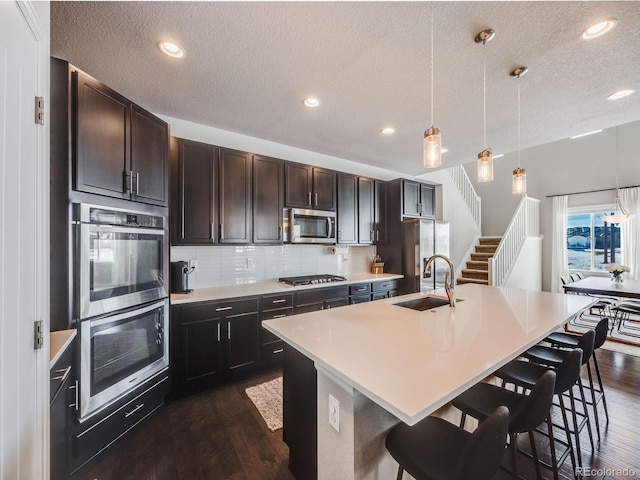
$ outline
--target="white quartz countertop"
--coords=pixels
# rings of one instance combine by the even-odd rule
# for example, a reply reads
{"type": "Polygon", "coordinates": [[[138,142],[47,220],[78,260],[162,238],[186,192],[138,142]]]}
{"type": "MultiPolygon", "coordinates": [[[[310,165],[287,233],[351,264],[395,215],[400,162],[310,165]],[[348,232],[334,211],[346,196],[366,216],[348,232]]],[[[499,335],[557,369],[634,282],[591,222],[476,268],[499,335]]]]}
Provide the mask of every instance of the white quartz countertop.
{"type": "MultiPolygon", "coordinates": [[[[596,299],[585,296],[558,294],[470,284],[457,286],[457,307],[451,308],[447,305],[427,311],[416,311],[393,304],[427,295],[422,293],[264,321],[263,326],[314,361],[317,367],[326,370],[409,425],[415,424],[561,326],[576,313],[590,306],[596,299]]],[[[443,296],[444,290],[435,293],[443,296]]]]}
{"type": "Polygon", "coordinates": [[[75,337],[77,333],[77,329],[70,329],[68,330],[56,331],[50,332],[50,360],[49,367],[52,368],[57,361],[62,355],[75,337]]]}
{"type": "Polygon", "coordinates": [[[196,289],[190,294],[171,294],[171,304],[177,304],[190,303],[256,295],[287,293],[311,289],[333,287],[348,284],[367,282],[375,282],[402,278],[402,275],[392,274],[378,274],[362,273],[356,274],[344,275],[347,280],[338,282],[300,286],[295,287],[280,283],[276,279],[257,283],[226,286],[196,289]]]}

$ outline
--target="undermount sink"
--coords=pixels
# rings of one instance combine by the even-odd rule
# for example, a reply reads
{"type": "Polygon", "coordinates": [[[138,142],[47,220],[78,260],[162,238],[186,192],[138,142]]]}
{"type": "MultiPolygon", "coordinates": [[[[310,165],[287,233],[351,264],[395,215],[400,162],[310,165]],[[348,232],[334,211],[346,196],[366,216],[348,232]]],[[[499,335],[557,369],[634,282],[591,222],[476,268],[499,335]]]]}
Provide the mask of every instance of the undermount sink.
{"type": "Polygon", "coordinates": [[[394,305],[419,311],[423,311],[428,310],[449,304],[448,298],[427,296],[420,298],[403,302],[395,303],[394,305]]]}

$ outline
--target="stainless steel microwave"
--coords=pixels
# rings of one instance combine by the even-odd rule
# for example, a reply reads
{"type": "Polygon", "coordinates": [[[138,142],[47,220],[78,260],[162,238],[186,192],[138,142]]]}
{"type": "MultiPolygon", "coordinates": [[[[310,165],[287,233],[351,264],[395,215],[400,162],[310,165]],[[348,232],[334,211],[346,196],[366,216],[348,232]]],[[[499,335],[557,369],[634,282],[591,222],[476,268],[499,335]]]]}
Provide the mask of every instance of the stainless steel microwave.
{"type": "Polygon", "coordinates": [[[284,234],[283,238],[285,243],[315,243],[336,244],[336,212],[314,210],[289,208],[284,210],[283,221],[284,222],[283,229],[284,234]]]}

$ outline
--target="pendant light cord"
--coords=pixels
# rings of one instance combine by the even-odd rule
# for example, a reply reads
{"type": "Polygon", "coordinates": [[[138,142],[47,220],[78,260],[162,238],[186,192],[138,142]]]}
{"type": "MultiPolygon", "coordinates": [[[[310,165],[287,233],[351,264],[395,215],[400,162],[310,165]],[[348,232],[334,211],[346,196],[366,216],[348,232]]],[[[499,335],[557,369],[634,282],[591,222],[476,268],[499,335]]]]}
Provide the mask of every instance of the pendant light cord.
{"type": "Polygon", "coordinates": [[[517,90],[518,112],[518,168],[522,167],[521,166],[521,106],[520,83],[520,75],[518,75],[517,80],[517,84],[518,86],[517,90]]]}
{"type": "Polygon", "coordinates": [[[483,143],[485,150],[487,146],[486,135],[486,40],[483,43],[483,143]]]}
{"type": "Polygon", "coordinates": [[[430,64],[431,76],[431,125],[433,128],[434,122],[434,5],[432,1],[431,6],[431,40],[430,38],[431,46],[430,64]]]}

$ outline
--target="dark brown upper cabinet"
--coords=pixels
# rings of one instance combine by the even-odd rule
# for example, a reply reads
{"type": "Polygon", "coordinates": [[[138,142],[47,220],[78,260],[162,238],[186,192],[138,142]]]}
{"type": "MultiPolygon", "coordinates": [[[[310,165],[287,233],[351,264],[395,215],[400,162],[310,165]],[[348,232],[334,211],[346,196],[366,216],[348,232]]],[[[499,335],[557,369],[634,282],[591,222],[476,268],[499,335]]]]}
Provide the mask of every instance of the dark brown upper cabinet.
{"type": "Polygon", "coordinates": [[[337,176],[338,205],[337,203],[337,244],[358,244],[358,176],[340,173],[337,176]]]}
{"type": "Polygon", "coordinates": [[[402,180],[402,185],[403,215],[416,217],[423,216],[432,216],[435,214],[434,209],[434,187],[431,185],[408,180],[402,180]]]}
{"type": "Polygon", "coordinates": [[[336,173],[330,170],[294,163],[286,163],[285,172],[285,206],[295,208],[305,208],[332,211],[336,211],[336,173]]]}
{"type": "Polygon", "coordinates": [[[253,220],[252,231],[254,244],[275,244],[282,243],[283,208],[284,190],[284,166],[283,161],[261,156],[253,155],[253,220]]]}
{"type": "Polygon", "coordinates": [[[377,245],[387,241],[387,207],[388,187],[388,183],[383,181],[374,181],[374,240],[377,245]]]}
{"type": "Polygon", "coordinates": [[[252,212],[251,203],[252,167],[251,154],[223,148],[219,149],[219,180],[218,184],[219,200],[219,243],[244,244],[251,243],[251,220],[252,212]]]}
{"type": "Polygon", "coordinates": [[[164,206],[168,205],[168,124],[159,119],[100,82],[81,71],[75,69],[72,75],[76,100],[75,122],[74,177],[73,188],[79,191],[164,206]]]}
{"type": "Polygon", "coordinates": [[[203,245],[215,243],[217,238],[216,201],[217,162],[218,148],[208,144],[172,137],[171,142],[171,228],[171,242],[175,245],[203,245]]]}
{"type": "Polygon", "coordinates": [[[358,177],[357,185],[358,189],[358,243],[363,244],[373,244],[375,240],[374,215],[374,181],[368,178],[358,177]]]}

